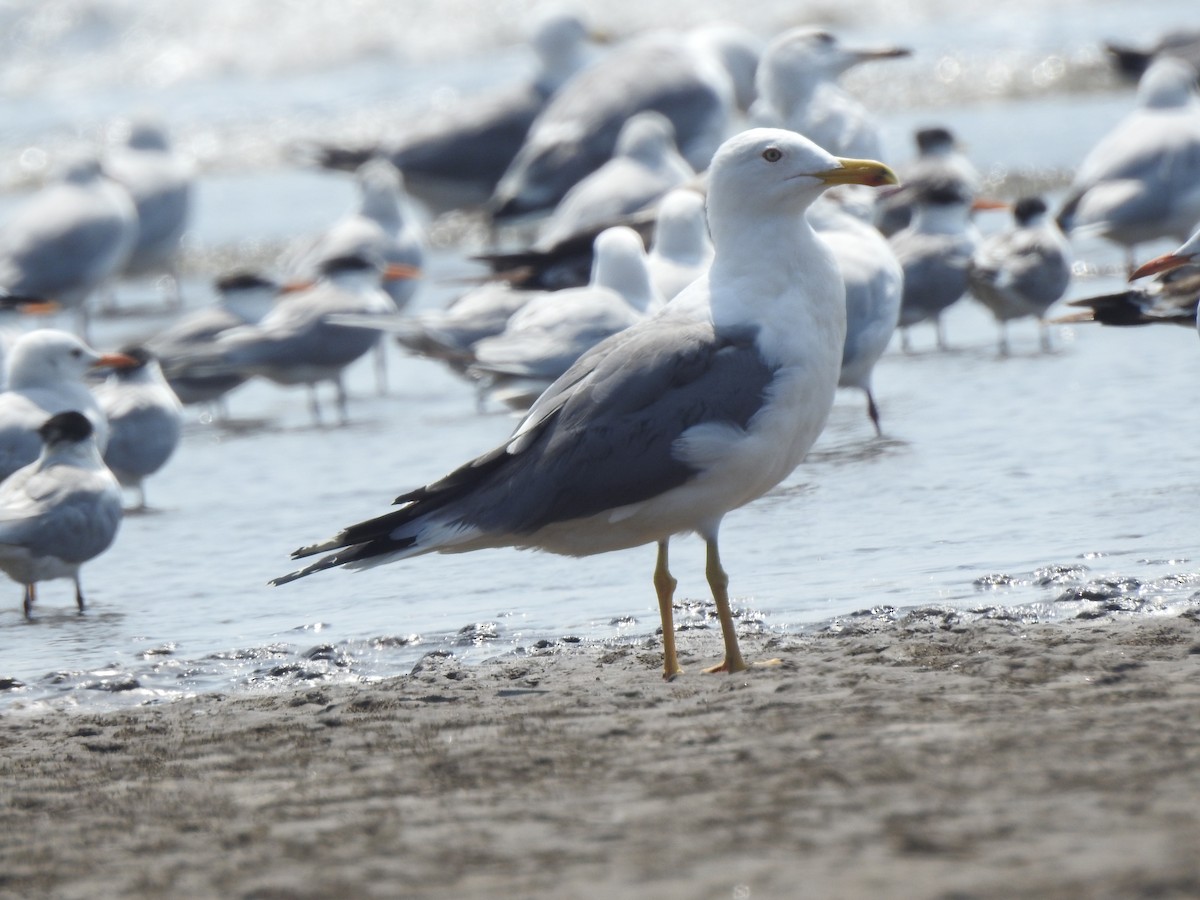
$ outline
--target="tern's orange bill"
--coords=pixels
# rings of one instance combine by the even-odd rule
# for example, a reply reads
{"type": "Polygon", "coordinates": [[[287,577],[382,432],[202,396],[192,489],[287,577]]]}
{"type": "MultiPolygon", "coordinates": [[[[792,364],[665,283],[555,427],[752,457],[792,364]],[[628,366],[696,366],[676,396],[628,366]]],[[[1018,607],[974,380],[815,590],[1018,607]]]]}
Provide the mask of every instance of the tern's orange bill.
{"type": "Polygon", "coordinates": [[[1129,281],[1133,281],[1147,276],[1170,271],[1188,264],[1193,261],[1191,256],[1177,255],[1173,253],[1168,253],[1152,259],[1135,269],[1129,276],[1129,281]]]}
{"type": "Polygon", "coordinates": [[[107,353],[102,355],[90,368],[105,368],[122,369],[133,368],[139,365],[139,361],[128,355],[121,353],[107,353]]]}

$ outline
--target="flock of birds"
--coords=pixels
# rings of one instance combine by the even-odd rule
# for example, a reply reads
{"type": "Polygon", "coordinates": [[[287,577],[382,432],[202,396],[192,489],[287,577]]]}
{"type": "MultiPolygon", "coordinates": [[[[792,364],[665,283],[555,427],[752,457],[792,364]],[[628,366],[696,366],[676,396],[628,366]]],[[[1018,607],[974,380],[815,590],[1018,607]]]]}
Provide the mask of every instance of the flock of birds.
{"type": "Polygon", "coordinates": [[[319,557],[275,584],[335,566],[366,567],[419,554],[511,545],[581,556],[654,543],[666,678],[677,675],[667,543],[675,533],[698,532],[708,544],[707,573],[724,635],[723,672],[743,670],[717,539],[723,514],[764,494],[789,475],[821,433],[838,386],[861,389],[876,431],[883,433],[870,377],[897,329],[907,350],[911,327],[931,322],[943,347],[942,312],[968,295],[985,304],[1000,325],[1000,352],[1007,352],[1006,323],[1035,317],[1048,348],[1047,315],[1072,279],[1071,234],[1099,235],[1127,249],[1132,278],[1156,276],[1151,286],[1087,300],[1071,318],[1122,324],[1195,320],[1200,277],[1200,119],[1191,46],[1181,39],[1140,54],[1121,47],[1120,62],[1140,74],[1135,109],[1085,158],[1057,211],[1039,196],[1001,205],[981,195],[981,178],[946,127],[919,130],[916,159],[900,179],[881,161],[879,125],[837,79],[852,66],[908,55],[901,47],[850,48],[818,28],[792,28],[766,43],[732,25],[646,34],[601,51],[573,13],[544,19],[531,42],[540,66],[531,81],[463,104],[387,145],[299,147],[305,158],[356,173],[358,208],[279,262],[280,276],[238,270],[216,281],[217,301],[119,353],[99,354],[87,345],[89,299],[124,276],[165,272],[174,278],[190,210],[190,172],[155,124],[136,123],[118,148],[68,162],[60,175],[0,225],[0,293],[12,319],[53,308],[74,314],[74,332],[42,327],[21,334],[6,348],[0,414],[0,568],[23,586],[28,617],[38,581],[72,577],[81,611],[80,566],[111,546],[122,515],[122,485],[144,496],[143,481],[167,462],[180,439],[183,404],[209,404],[220,418],[225,396],[251,377],[308,388],[313,421],[324,422],[316,385],[333,383],[339,418],[348,416],[343,370],[374,353],[381,387],[386,384],[385,339],[473,379],[481,398],[525,412],[508,441],[436,482],[398,497],[396,509],[296,551],[295,558],[319,557]],[[494,274],[439,312],[405,312],[421,282],[427,246],[413,206],[481,209],[495,226],[536,222],[538,237],[525,248],[482,255],[494,274]],[[1011,207],[1012,227],[983,240],[971,222],[975,210],[1011,207]],[[1136,267],[1136,246],[1167,236],[1185,242],[1173,253],[1136,267]]]}

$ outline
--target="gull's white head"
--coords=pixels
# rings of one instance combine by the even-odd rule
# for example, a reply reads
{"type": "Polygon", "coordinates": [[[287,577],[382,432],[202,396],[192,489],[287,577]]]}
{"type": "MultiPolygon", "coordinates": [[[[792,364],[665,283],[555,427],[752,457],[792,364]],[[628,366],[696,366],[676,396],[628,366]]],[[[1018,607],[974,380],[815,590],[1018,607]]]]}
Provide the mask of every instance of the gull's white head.
{"type": "Polygon", "coordinates": [[[843,46],[833,34],[822,29],[810,27],[799,27],[784,32],[771,41],[764,52],[759,68],[758,79],[759,93],[769,98],[774,91],[786,91],[789,83],[798,81],[815,82],[833,79],[856,64],[871,60],[908,56],[910,51],[901,47],[853,48],[843,46]]]}
{"type": "Polygon", "coordinates": [[[648,163],[655,163],[675,149],[675,130],[670,120],[660,113],[653,111],[644,111],[631,116],[621,128],[613,155],[627,157],[648,163]]]}
{"type": "Polygon", "coordinates": [[[1197,73],[1194,67],[1184,60],[1172,57],[1163,56],[1156,59],[1145,72],[1139,81],[1137,95],[1137,105],[1143,108],[1156,109],[1183,107],[1192,102],[1196,96],[1195,89],[1197,73]]]}
{"type": "Polygon", "coordinates": [[[632,229],[621,225],[603,230],[594,241],[594,256],[591,285],[607,288],[620,294],[634,307],[644,311],[656,302],[647,266],[645,249],[641,237],[632,229]]]}
{"type": "Polygon", "coordinates": [[[401,198],[404,192],[404,183],[402,174],[389,160],[381,158],[372,158],[363,163],[355,172],[360,196],[360,210],[363,215],[382,221],[393,221],[400,218],[403,213],[401,198]]]}
{"type": "Polygon", "coordinates": [[[717,151],[709,171],[708,205],[710,228],[715,243],[719,245],[721,231],[743,230],[748,219],[785,215],[799,216],[825,189],[838,184],[857,184],[875,186],[899,183],[891,168],[879,162],[835,157],[801,135],[787,130],[759,128],[746,131],[727,140],[717,151]]]}
{"type": "Polygon", "coordinates": [[[7,360],[7,380],[10,389],[66,383],[83,383],[89,370],[100,366],[127,367],[134,364],[133,360],[121,354],[102,355],[89,347],[72,334],[54,329],[38,329],[24,334],[13,344],[7,360]]]}
{"type": "Polygon", "coordinates": [[[704,210],[704,197],[698,192],[688,189],[675,189],[665,195],[658,206],[654,239],[654,252],[669,258],[688,257],[703,253],[709,246],[708,228],[704,210]]]}
{"type": "Polygon", "coordinates": [[[532,39],[532,46],[540,62],[539,86],[548,93],[556,90],[568,78],[581,68],[586,61],[586,48],[588,43],[589,31],[580,13],[572,10],[559,10],[546,15],[536,26],[532,39]]]}

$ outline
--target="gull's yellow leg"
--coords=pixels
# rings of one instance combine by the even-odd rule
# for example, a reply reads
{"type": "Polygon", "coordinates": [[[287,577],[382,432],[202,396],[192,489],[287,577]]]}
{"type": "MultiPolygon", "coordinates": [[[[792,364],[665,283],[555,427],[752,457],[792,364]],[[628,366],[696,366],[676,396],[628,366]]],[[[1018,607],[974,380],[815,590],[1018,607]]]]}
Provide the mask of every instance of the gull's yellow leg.
{"type": "Polygon", "coordinates": [[[682,673],[676,654],[675,636],[673,626],[673,594],[678,582],[668,571],[668,540],[658,542],[657,561],[653,580],[659,603],[663,637],[664,663],[664,680],[670,680],[682,673]]]}
{"type": "Polygon", "coordinates": [[[705,670],[707,672],[723,672],[733,673],[743,671],[748,668],[740,652],[728,595],[728,576],[721,566],[716,537],[706,538],[707,554],[706,575],[716,604],[723,637],[725,655],[723,663],[705,670]]]}

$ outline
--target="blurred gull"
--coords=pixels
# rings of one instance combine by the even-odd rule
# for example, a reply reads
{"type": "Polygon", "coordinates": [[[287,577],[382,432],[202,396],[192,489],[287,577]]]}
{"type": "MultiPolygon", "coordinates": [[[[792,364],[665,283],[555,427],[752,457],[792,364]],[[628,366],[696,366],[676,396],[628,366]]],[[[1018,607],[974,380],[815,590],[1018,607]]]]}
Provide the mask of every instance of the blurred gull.
{"type": "Polygon", "coordinates": [[[1034,317],[1038,320],[1041,346],[1044,351],[1050,350],[1050,339],[1044,313],[1067,291],[1071,276],[1072,257],[1070,245],[1054,221],[1049,218],[1047,204],[1039,197],[1025,197],[1014,205],[1015,228],[982,240],[974,253],[968,267],[968,283],[971,294],[991,310],[1000,326],[999,350],[1003,356],[1009,353],[1007,322],[1017,318],[1034,317]]]}
{"type": "Polygon", "coordinates": [[[914,197],[914,215],[912,224],[889,238],[890,245],[904,272],[904,290],[899,322],[903,350],[910,350],[908,330],[912,325],[928,320],[934,321],[938,349],[947,347],[941,320],[941,313],[965,294],[967,287],[967,268],[978,241],[978,234],[970,220],[971,204],[958,182],[935,182],[923,186],[914,197]]]}
{"type": "Polygon", "coordinates": [[[42,445],[36,459],[0,483],[0,569],[24,587],[24,614],[29,619],[36,599],[36,583],[68,577],[74,581],[76,606],[82,612],[86,606],[79,575],[81,565],[104,552],[113,543],[122,517],[121,490],[115,478],[102,461],[94,439],[91,420],[77,411],[63,411],[48,418],[38,426],[35,433],[42,445]]]}
{"type": "Polygon", "coordinates": [[[729,129],[738,100],[748,93],[737,81],[747,79],[757,52],[757,42],[743,30],[730,26],[710,26],[683,33],[659,31],[633,38],[587,68],[564,85],[532,125],[524,144],[501,180],[489,204],[495,219],[501,220],[552,209],[571,187],[611,158],[622,124],[637,112],[656,109],[671,121],[680,152],[696,172],[706,168],[714,151],[729,129]]]}
{"type": "Polygon", "coordinates": [[[782,33],[769,43],[762,56],[756,79],[758,98],[750,109],[751,120],[756,124],[790,129],[804,135],[831,153],[877,159],[882,149],[880,128],[867,109],[838,85],[837,78],[851,67],[867,61],[908,56],[910,51],[900,47],[862,48],[843,47],[832,33],[817,28],[799,27],[782,33]]]}
{"type": "Polygon", "coordinates": [[[1059,225],[1068,233],[1100,236],[1125,247],[1131,270],[1135,245],[1164,238],[1185,240],[1200,219],[1200,108],[1195,89],[1196,71],[1183,61],[1168,57],[1154,61],[1138,84],[1137,107],[1084,157],[1058,216],[1059,225]]]}
{"type": "Polygon", "coordinates": [[[475,359],[469,371],[482,380],[487,396],[519,409],[525,409],[553,381],[564,373],[581,354],[611,335],[634,324],[662,306],[663,301],[651,285],[642,239],[631,229],[621,226],[608,229],[597,236],[593,276],[588,286],[549,293],[526,304],[510,318],[503,332],[474,344],[475,359]]]}
{"type": "Polygon", "coordinates": [[[537,27],[531,44],[538,57],[538,72],[526,83],[457,103],[443,113],[427,113],[424,121],[414,122],[398,142],[362,148],[323,147],[317,151],[322,165],[332,168],[355,169],[371,156],[383,156],[404,172],[409,192],[435,211],[482,204],[491,196],[500,178],[518,152],[533,121],[559,87],[589,61],[588,29],[576,13],[561,11],[546,16],[537,27]]]}
{"type": "Polygon", "coordinates": [[[127,191],[102,174],[99,161],[91,155],[67,163],[61,180],[40,190],[0,225],[0,293],[54,301],[66,309],[77,310],[79,331],[86,334],[87,322],[85,303],[96,288],[119,275],[137,241],[137,212],[127,191]]]}
{"type": "Polygon", "coordinates": [[[867,411],[878,436],[882,436],[880,416],[872,388],[872,376],[875,365],[888,346],[898,323],[904,288],[904,271],[886,239],[873,227],[833,199],[833,192],[828,192],[811,207],[809,217],[818,234],[831,249],[846,287],[846,332],[839,386],[861,389],[867,398],[867,411]]]}
{"type": "Polygon", "coordinates": [[[695,173],[678,152],[674,140],[674,129],[669,120],[659,112],[645,111],[632,116],[621,128],[612,158],[572,187],[555,208],[535,245],[536,250],[548,250],[576,236],[593,235],[599,230],[619,223],[622,218],[655,202],[667,192],[693,178],[695,173]]]}
{"type": "Polygon", "coordinates": [[[981,174],[965,155],[949,129],[937,126],[917,130],[914,136],[918,151],[917,159],[903,171],[901,185],[894,189],[879,193],[875,207],[875,224],[884,235],[890,236],[911,224],[913,195],[924,185],[934,182],[953,182],[959,185],[964,196],[973,201],[980,191],[981,174]]]}
{"type": "Polygon", "coordinates": [[[295,551],[294,558],[329,553],[306,567],[276,580],[277,585],[333,566],[364,568],[428,552],[461,552],[485,547],[514,546],[582,556],[654,543],[659,548],[654,580],[662,623],[665,678],[679,675],[672,607],[676,582],[668,569],[668,543],[674,534],[698,531],[707,544],[707,573],[722,631],[725,657],[712,671],[738,672],[748,668],[740,653],[726,575],[719,556],[718,531],[724,515],[771,490],[795,469],[824,427],[835,393],[844,337],[844,295],[836,264],[804,218],[804,210],[830,183],[886,183],[895,177],[881,164],[836,159],[797,134],[776,130],[749,130],[727,141],[713,160],[708,207],[716,254],[711,270],[660,313],[595,347],[546,391],[507,442],[437,482],[398,497],[398,510],[342,530],[335,537],[295,551]]]}
{"type": "Polygon", "coordinates": [[[135,489],[138,499],[136,510],[146,509],[144,480],[162,468],[174,453],[179,443],[182,429],[182,406],[164,377],[157,360],[145,347],[133,346],[122,351],[137,364],[116,371],[93,392],[109,423],[110,437],[102,458],[122,486],[135,489]]]}
{"type": "Polygon", "coordinates": [[[135,361],[121,354],[99,354],[70,333],[52,329],[38,329],[22,335],[13,345],[6,361],[6,389],[0,393],[0,480],[37,458],[41,448],[38,428],[53,414],[69,410],[81,411],[93,422],[95,445],[103,452],[108,443],[109,429],[107,419],[88,387],[86,380],[89,371],[106,367],[119,368],[131,365],[135,361]]]}
{"type": "Polygon", "coordinates": [[[150,122],[123,123],[114,130],[114,137],[124,131],[124,142],[109,151],[102,163],[105,174],[126,188],[135,205],[137,213],[137,236],[131,252],[121,273],[128,276],[166,273],[170,277],[175,301],[181,302],[178,266],[181,240],[187,228],[191,206],[191,167],[172,152],[167,134],[161,126],[150,122]]]}
{"type": "Polygon", "coordinates": [[[212,372],[193,364],[196,351],[211,344],[219,334],[234,328],[259,322],[273,306],[279,291],[279,284],[256,273],[238,272],[218,279],[215,284],[218,298],[216,303],[189,313],[169,327],[145,341],[146,347],[157,357],[169,386],[183,404],[208,404],[217,406],[220,417],[224,418],[224,398],[227,393],[245,382],[248,376],[234,371],[212,372]]]}
{"type": "Polygon", "coordinates": [[[1177,28],[1164,33],[1150,46],[1138,47],[1113,41],[1105,43],[1105,49],[1112,55],[1114,63],[1121,74],[1136,80],[1140,78],[1152,62],[1160,56],[1177,57],[1187,62],[1200,72],[1200,28],[1177,28]]]}
{"type": "Polygon", "coordinates": [[[658,204],[652,243],[647,258],[647,263],[653,288],[665,300],[669,301],[700,276],[707,272],[713,256],[713,249],[705,216],[703,195],[695,190],[681,188],[669,192],[658,204]]]}

